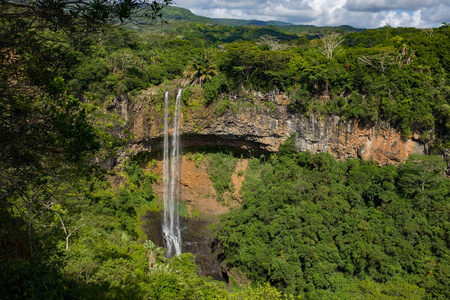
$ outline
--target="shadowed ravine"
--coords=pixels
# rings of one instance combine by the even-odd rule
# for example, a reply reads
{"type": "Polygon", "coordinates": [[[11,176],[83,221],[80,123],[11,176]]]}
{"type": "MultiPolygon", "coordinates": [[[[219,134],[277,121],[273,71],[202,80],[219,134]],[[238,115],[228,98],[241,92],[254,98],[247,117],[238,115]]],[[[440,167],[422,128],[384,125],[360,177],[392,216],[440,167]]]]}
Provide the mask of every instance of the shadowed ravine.
{"type": "MultiPolygon", "coordinates": [[[[179,217],[181,231],[180,229],[182,243],[181,246],[181,252],[185,253],[188,252],[195,255],[198,268],[199,275],[210,276],[217,280],[225,280],[220,269],[220,263],[218,259],[221,250],[212,248],[213,238],[208,227],[211,223],[209,220],[201,218],[193,218],[179,217]]],[[[149,211],[141,220],[144,222],[143,229],[148,238],[161,246],[165,245],[162,230],[161,232],[163,215],[161,212],[149,211]]]]}

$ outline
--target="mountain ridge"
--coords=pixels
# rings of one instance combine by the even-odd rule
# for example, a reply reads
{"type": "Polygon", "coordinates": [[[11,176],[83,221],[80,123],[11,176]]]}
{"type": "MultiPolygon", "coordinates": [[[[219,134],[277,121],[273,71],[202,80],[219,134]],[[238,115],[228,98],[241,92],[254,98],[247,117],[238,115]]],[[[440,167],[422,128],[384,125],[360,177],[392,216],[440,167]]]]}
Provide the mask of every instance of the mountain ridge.
{"type": "Polygon", "coordinates": [[[188,9],[176,6],[169,6],[164,9],[164,19],[167,20],[188,21],[188,22],[208,24],[221,25],[233,27],[252,25],[255,26],[274,26],[297,33],[311,32],[315,32],[319,29],[330,29],[341,30],[349,32],[357,32],[365,30],[361,28],[355,28],[349,25],[330,26],[298,25],[286,22],[275,20],[263,21],[254,19],[248,20],[244,19],[224,18],[212,18],[196,15],[188,9]]]}

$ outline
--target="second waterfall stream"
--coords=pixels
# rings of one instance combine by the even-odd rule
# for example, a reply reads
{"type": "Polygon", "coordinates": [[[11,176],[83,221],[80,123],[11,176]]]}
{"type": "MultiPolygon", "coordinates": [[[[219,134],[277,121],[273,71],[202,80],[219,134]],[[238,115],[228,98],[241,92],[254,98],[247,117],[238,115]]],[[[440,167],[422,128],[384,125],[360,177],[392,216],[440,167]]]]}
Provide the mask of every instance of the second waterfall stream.
{"type": "Polygon", "coordinates": [[[179,216],[179,208],[178,201],[180,169],[180,135],[179,131],[180,123],[181,89],[179,89],[175,102],[172,120],[172,136],[170,140],[170,136],[169,123],[169,108],[171,104],[169,101],[169,93],[165,92],[164,123],[164,137],[163,170],[163,180],[164,190],[163,194],[164,204],[164,216],[162,228],[165,246],[167,250],[166,255],[168,257],[181,254],[181,234],[179,216]]]}

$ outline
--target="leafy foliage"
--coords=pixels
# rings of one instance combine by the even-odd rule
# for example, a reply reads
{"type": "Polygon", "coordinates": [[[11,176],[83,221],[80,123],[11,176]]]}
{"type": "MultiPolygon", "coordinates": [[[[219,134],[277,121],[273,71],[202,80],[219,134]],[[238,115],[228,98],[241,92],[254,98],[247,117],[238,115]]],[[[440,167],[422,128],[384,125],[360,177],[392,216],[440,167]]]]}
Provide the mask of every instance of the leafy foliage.
{"type": "Polygon", "coordinates": [[[37,2],[27,2],[3,1],[0,12],[0,17],[9,20],[24,22],[28,23],[28,28],[50,28],[53,30],[61,30],[65,29],[71,31],[85,30],[90,31],[95,30],[105,24],[120,20],[121,22],[128,21],[132,22],[137,17],[143,17],[152,20],[162,16],[161,11],[164,7],[172,3],[172,0],[154,1],[141,0],[108,2],[104,1],[91,2],[89,1],[79,1],[75,3],[66,0],[44,1],[37,2]]]}
{"type": "Polygon", "coordinates": [[[378,167],[372,162],[351,160],[346,163],[336,161],[326,154],[298,153],[290,150],[289,139],[287,145],[280,149],[280,155],[274,160],[267,161],[256,159],[251,160],[243,188],[243,206],[230,213],[219,226],[217,237],[223,247],[228,264],[239,268],[255,280],[265,280],[281,290],[315,299],[341,295],[337,299],[349,299],[360,293],[366,296],[386,294],[401,299],[420,298],[424,289],[428,298],[449,298],[447,266],[449,251],[447,233],[448,229],[449,179],[443,176],[444,165],[441,157],[414,156],[401,166],[378,167]],[[369,290],[357,290],[363,287],[369,290]]]}
{"type": "MultiPolygon", "coordinates": [[[[283,27],[291,32],[274,27],[244,26],[232,28],[220,25],[174,22],[152,29],[135,31],[105,26],[107,22],[126,21],[145,23],[145,14],[134,9],[153,10],[147,17],[159,17],[161,8],[172,1],[159,1],[141,5],[144,1],[93,2],[47,1],[29,2],[3,1],[0,10],[0,206],[0,263],[0,297],[8,299],[38,298],[55,299],[67,298],[194,299],[208,298],[231,299],[285,298],[295,294],[311,299],[449,299],[449,180],[442,176],[445,166],[439,156],[414,156],[398,167],[377,167],[374,163],[351,160],[346,163],[337,162],[325,154],[297,153],[291,139],[281,149],[280,155],[265,159],[252,159],[244,185],[243,207],[235,210],[218,226],[218,238],[223,246],[228,263],[245,271],[254,280],[272,284],[254,285],[229,294],[224,284],[198,276],[193,256],[184,254],[167,262],[162,257],[164,250],[145,238],[139,230],[139,216],[149,208],[160,208],[153,198],[152,183],[158,178],[134,162],[124,164],[115,187],[111,187],[108,177],[91,162],[110,156],[123,143],[110,133],[120,131],[120,121],[107,112],[114,100],[129,97],[151,86],[192,74],[192,79],[200,79],[206,101],[187,100],[198,110],[201,103],[213,104],[218,115],[240,106],[230,103],[227,93],[237,90],[242,105],[253,105],[247,90],[287,92],[293,102],[289,107],[290,112],[332,114],[369,123],[384,120],[402,129],[405,137],[417,132],[423,141],[433,141],[431,152],[438,154],[448,153],[450,126],[449,80],[450,64],[450,29],[448,25],[425,31],[412,28],[383,28],[348,34],[339,43],[340,51],[326,57],[321,54],[321,38],[324,32],[333,35],[337,28],[283,27]],[[199,68],[192,68],[190,74],[183,73],[196,56],[199,68]],[[292,32],[307,34],[300,37],[292,32]]],[[[232,155],[216,153],[209,156],[209,171],[220,200],[232,189],[231,178],[237,160],[232,155]]]]}
{"type": "MultiPolygon", "coordinates": [[[[85,38],[80,38],[79,46],[68,43],[49,49],[55,56],[54,60],[75,63],[76,67],[68,68],[69,64],[55,64],[55,68],[67,84],[67,91],[81,97],[86,91],[109,104],[112,97],[134,95],[143,89],[185,76],[187,81],[195,81],[204,87],[206,104],[226,98],[229,92],[244,88],[263,92],[274,91],[286,92],[292,101],[290,112],[308,115],[312,112],[359,119],[363,123],[372,123],[378,120],[386,121],[403,131],[405,138],[416,132],[425,141],[434,141],[433,148],[434,154],[443,153],[448,146],[449,121],[448,84],[449,63],[447,58],[448,26],[443,26],[432,31],[427,31],[411,28],[383,28],[345,34],[345,30],[317,32],[309,39],[281,31],[276,27],[243,26],[234,28],[212,24],[187,23],[179,21],[139,32],[120,29],[90,36],[97,44],[91,47],[85,38]],[[335,37],[336,51],[334,45],[323,55],[325,48],[333,44],[331,37],[335,37]]],[[[47,68],[39,66],[34,72],[47,68]]]]}
{"type": "Polygon", "coordinates": [[[209,58],[205,52],[200,57],[196,58],[192,64],[188,65],[187,69],[185,70],[184,75],[190,78],[189,84],[197,83],[202,87],[206,82],[210,81],[213,76],[217,75],[216,67],[209,58]]]}
{"type": "Polygon", "coordinates": [[[208,160],[208,172],[216,192],[218,201],[224,201],[224,193],[227,191],[233,191],[231,177],[236,167],[237,159],[233,156],[231,152],[227,154],[222,153],[210,153],[207,158],[208,160]]]}

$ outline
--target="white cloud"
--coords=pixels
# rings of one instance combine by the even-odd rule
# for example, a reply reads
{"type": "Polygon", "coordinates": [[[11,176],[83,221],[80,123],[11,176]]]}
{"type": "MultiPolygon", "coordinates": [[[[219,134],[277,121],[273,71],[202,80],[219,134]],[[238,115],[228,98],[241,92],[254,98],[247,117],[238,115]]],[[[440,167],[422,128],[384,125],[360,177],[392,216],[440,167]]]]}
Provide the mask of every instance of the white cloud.
{"type": "Polygon", "coordinates": [[[445,1],[448,3],[444,4],[441,4],[437,6],[423,9],[423,20],[431,24],[434,23],[442,24],[444,22],[450,22],[450,1],[445,1]]]}
{"type": "Polygon", "coordinates": [[[231,18],[286,21],[296,24],[306,24],[320,26],[329,26],[348,25],[360,28],[375,28],[388,24],[395,27],[435,27],[440,26],[442,22],[450,22],[450,0],[250,0],[246,1],[242,0],[176,0],[176,5],[190,9],[193,13],[204,16],[218,18],[231,18]]]}
{"type": "Polygon", "coordinates": [[[431,7],[435,6],[444,1],[436,0],[346,0],[345,8],[351,11],[369,11],[398,10],[404,10],[411,11],[426,7],[431,7]]]}

